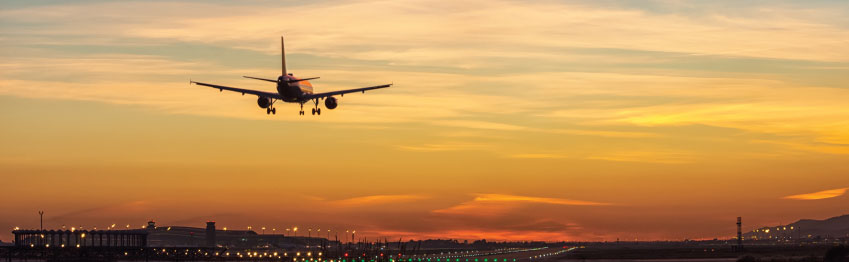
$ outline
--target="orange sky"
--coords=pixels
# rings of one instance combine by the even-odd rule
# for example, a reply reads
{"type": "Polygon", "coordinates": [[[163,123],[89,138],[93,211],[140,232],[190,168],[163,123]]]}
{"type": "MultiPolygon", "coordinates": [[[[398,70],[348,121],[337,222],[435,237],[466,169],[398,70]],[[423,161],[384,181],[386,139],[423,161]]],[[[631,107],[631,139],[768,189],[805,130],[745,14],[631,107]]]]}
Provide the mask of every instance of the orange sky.
{"type": "Polygon", "coordinates": [[[9,241],[12,227],[37,228],[38,210],[46,210],[45,227],[77,226],[104,228],[112,224],[138,226],[153,218],[161,225],[203,226],[203,221],[216,220],[220,227],[316,230],[355,230],[364,237],[523,240],[697,239],[733,236],[736,216],[743,216],[746,229],[810,218],[824,218],[844,214],[849,184],[849,106],[849,23],[846,3],[829,1],[751,3],[642,1],[549,2],[481,1],[445,4],[422,1],[324,1],[285,5],[260,1],[223,2],[201,1],[32,3],[11,1],[0,9],[0,196],[0,240],[9,241]],[[394,82],[392,88],[343,97],[338,108],[318,116],[299,116],[297,105],[278,105],[277,115],[267,116],[252,98],[188,85],[188,79],[268,91],[274,87],[240,76],[275,77],[279,72],[278,37],[286,34],[289,71],[300,77],[322,77],[312,82],[319,92],[394,82]]]}

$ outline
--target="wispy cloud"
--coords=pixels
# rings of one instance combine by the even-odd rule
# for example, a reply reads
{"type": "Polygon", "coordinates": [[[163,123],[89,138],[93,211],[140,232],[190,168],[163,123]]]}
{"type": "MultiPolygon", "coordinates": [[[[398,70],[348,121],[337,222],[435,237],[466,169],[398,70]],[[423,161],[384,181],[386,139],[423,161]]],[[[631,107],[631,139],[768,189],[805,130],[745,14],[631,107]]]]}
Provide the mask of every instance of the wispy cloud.
{"type": "Polygon", "coordinates": [[[612,137],[619,138],[636,138],[655,137],[659,136],[658,134],[643,132],[614,131],[610,130],[597,130],[575,129],[544,129],[540,131],[561,134],[588,136],[612,137]]]}
{"type": "Polygon", "coordinates": [[[692,162],[696,160],[695,156],[689,153],[668,151],[616,151],[612,152],[603,153],[586,157],[586,159],[611,161],[628,162],[662,163],[665,164],[680,164],[692,162]]]}
{"type": "Polygon", "coordinates": [[[398,203],[409,202],[419,200],[428,199],[428,197],[423,195],[407,194],[396,194],[394,195],[370,195],[330,201],[331,204],[334,205],[348,207],[353,207],[367,205],[377,205],[393,203],[398,203]]]}
{"type": "Polygon", "coordinates": [[[513,131],[525,129],[526,128],[521,126],[510,124],[502,123],[485,121],[471,120],[446,120],[442,121],[436,121],[435,124],[456,127],[468,128],[477,129],[485,129],[507,131],[513,131]]]}
{"type": "Polygon", "coordinates": [[[694,14],[682,15],[655,13],[606,5],[581,5],[555,2],[521,3],[506,1],[476,1],[435,4],[424,1],[389,2],[381,1],[358,1],[345,3],[335,2],[258,9],[252,6],[199,3],[144,3],[128,2],[60,5],[0,11],[0,18],[46,23],[54,26],[35,30],[37,34],[52,33],[114,35],[126,37],[157,39],[175,39],[192,42],[206,42],[274,52],[274,44],[264,35],[285,32],[303,41],[292,45],[310,52],[359,59],[375,59],[409,63],[420,61],[457,65],[463,67],[482,64],[480,60],[467,59],[471,57],[503,56],[502,50],[509,48],[542,55],[553,55],[546,48],[580,47],[630,49],[718,55],[802,59],[849,60],[849,50],[843,48],[848,31],[833,20],[836,11],[825,8],[809,8],[803,12],[795,12],[796,7],[773,7],[768,10],[754,8],[739,10],[737,15],[694,14]],[[372,45],[380,48],[352,52],[342,47],[372,45]],[[178,12],[160,10],[188,10],[198,10],[196,15],[187,17],[178,12]],[[222,20],[227,27],[241,29],[221,32],[222,20]],[[91,31],[73,30],[83,26],[91,31]],[[101,23],[105,18],[115,23],[101,23]],[[101,10],[95,13],[85,13],[89,10],[101,10]]]}
{"type": "Polygon", "coordinates": [[[514,158],[525,159],[557,159],[566,158],[567,156],[559,154],[543,153],[525,153],[523,154],[517,154],[509,155],[508,157],[514,158]]]}
{"type": "Polygon", "coordinates": [[[597,202],[576,200],[557,198],[536,197],[515,195],[497,194],[478,194],[476,198],[472,201],[506,202],[517,202],[540,203],[560,205],[594,206],[603,205],[609,205],[609,203],[605,203],[597,202]]]}
{"type": "Polygon", "coordinates": [[[476,194],[474,198],[470,201],[464,202],[457,205],[442,209],[433,210],[434,213],[445,214],[482,215],[502,214],[526,204],[544,204],[570,206],[602,206],[611,205],[610,203],[576,200],[560,198],[551,198],[515,195],[501,194],[476,194]]]}
{"type": "Polygon", "coordinates": [[[432,144],[414,145],[410,145],[398,146],[399,149],[407,151],[428,152],[455,151],[476,150],[480,150],[488,148],[488,146],[482,144],[460,143],[447,143],[445,144],[432,144]]]}
{"type": "Polygon", "coordinates": [[[848,188],[839,188],[837,189],[833,189],[815,192],[811,193],[792,195],[783,197],[783,199],[804,200],[816,200],[832,198],[841,196],[845,194],[848,188]]]}

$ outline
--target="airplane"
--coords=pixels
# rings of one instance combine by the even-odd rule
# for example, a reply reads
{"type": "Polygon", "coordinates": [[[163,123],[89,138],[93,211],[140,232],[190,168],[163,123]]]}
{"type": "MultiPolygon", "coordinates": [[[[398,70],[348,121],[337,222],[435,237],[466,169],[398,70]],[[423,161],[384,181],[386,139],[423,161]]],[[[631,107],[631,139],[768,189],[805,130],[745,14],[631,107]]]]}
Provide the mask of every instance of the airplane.
{"type": "Polygon", "coordinates": [[[338,105],[338,99],[333,96],[343,96],[348,93],[360,92],[364,93],[369,90],[385,88],[392,86],[392,84],[388,84],[336,91],[321,93],[314,93],[312,84],[308,80],[320,79],[318,77],[302,78],[297,78],[291,73],[287,74],[286,67],[284,40],[281,35],[282,73],[276,80],[271,79],[247,76],[242,76],[246,78],[276,83],[276,88],[277,92],[269,92],[231,87],[200,82],[190,81],[190,84],[211,87],[217,89],[221,92],[225,90],[240,93],[243,95],[247,94],[256,95],[258,98],[257,103],[260,108],[266,109],[267,114],[276,114],[275,101],[281,101],[291,103],[299,103],[301,107],[300,115],[305,115],[303,107],[306,102],[314,101],[313,115],[320,115],[319,100],[323,100],[324,104],[327,109],[335,109],[338,105]]]}

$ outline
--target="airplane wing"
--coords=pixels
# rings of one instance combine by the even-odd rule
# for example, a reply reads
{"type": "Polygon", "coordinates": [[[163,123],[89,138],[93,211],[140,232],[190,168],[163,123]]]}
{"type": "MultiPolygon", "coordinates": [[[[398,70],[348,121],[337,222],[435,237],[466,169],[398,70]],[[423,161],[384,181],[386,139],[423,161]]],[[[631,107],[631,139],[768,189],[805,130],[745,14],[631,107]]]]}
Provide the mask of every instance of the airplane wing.
{"type": "Polygon", "coordinates": [[[242,93],[242,95],[246,94],[250,94],[267,98],[282,99],[282,98],[278,93],[266,92],[254,90],[244,89],[224,86],[205,83],[191,81],[189,82],[198,85],[211,87],[217,89],[221,91],[226,90],[235,92],[242,93]]]}
{"type": "Polygon", "coordinates": [[[336,91],[321,93],[317,93],[309,95],[307,95],[306,99],[323,98],[328,97],[330,96],[348,94],[346,93],[362,92],[364,93],[365,91],[370,90],[390,87],[393,84],[384,84],[386,85],[381,85],[352,89],[336,91]]]}

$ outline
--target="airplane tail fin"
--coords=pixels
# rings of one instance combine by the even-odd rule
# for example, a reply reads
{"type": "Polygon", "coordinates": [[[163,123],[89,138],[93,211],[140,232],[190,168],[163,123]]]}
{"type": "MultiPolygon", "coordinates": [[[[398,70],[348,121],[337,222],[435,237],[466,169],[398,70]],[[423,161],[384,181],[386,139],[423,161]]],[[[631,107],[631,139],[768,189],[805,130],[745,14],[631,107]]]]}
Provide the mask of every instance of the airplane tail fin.
{"type": "Polygon", "coordinates": [[[281,63],[282,75],[285,76],[287,75],[286,65],[285,52],[284,43],[284,39],[282,35],[281,37],[281,63]]]}

